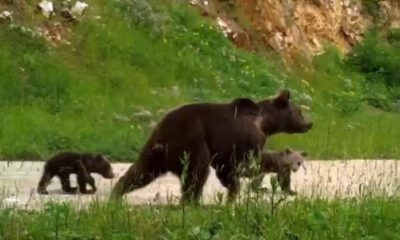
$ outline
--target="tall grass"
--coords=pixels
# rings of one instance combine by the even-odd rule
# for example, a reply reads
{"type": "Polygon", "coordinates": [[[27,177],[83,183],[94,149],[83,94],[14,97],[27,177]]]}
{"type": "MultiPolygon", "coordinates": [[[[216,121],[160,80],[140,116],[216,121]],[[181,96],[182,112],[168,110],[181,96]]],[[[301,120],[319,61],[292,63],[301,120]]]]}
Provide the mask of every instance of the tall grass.
{"type": "Polygon", "coordinates": [[[157,206],[149,207],[94,203],[87,208],[80,209],[68,204],[49,204],[42,210],[36,212],[13,209],[2,209],[0,217],[0,232],[3,239],[122,239],[336,239],[398,239],[398,234],[400,207],[398,199],[387,200],[381,199],[347,200],[339,200],[329,201],[317,200],[311,201],[304,199],[283,203],[274,215],[270,215],[267,202],[250,202],[247,209],[238,205],[224,206],[213,206],[187,207],[185,218],[185,226],[181,224],[182,219],[179,207],[171,206],[157,206]]]}

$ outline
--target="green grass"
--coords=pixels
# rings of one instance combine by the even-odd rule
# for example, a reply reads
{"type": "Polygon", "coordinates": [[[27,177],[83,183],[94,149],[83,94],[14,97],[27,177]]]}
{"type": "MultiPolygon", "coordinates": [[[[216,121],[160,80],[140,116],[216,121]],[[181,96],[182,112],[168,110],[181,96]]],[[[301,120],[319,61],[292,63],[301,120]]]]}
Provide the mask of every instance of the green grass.
{"type": "Polygon", "coordinates": [[[320,117],[316,118],[316,122],[315,129],[306,136],[298,135],[276,135],[271,138],[271,148],[280,149],[284,146],[295,146],[297,148],[309,151],[312,159],[386,159],[395,158],[400,155],[400,148],[394,143],[395,139],[400,139],[400,133],[397,129],[397,123],[400,115],[395,113],[391,114],[379,112],[379,111],[366,110],[362,113],[351,117],[344,118],[331,116],[320,117]]]}
{"type": "Polygon", "coordinates": [[[400,199],[367,198],[362,200],[316,200],[312,201],[303,199],[282,203],[272,215],[269,203],[252,201],[245,207],[241,205],[212,205],[196,207],[187,206],[183,215],[182,206],[133,206],[113,204],[107,204],[94,202],[87,208],[82,209],[68,204],[49,204],[41,210],[33,211],[4,208],[0,211],[0,239],[14,240],[19,239],[147,239],[335,239],[398,239],[400,207],[400,199]]]}
{"type": "MultiPolygon", "coordinates": [[[[236,97],[266,98],[282,87],[290,88],[298,102],[308,105],[311,109],[309,113],[315,122],[315,128],[309,134],[293,136],[280,135],[270,139],[269,146],[276,149],[285,146],[307,150],[313,158],[388,157],[398,157],[398,141],[397,114],[369,108],[362,103],[362,75],[343,70],[341,57],[331,53],[315,59],[316,71],[306,72],[300,68],[292,71],[286,69],[274,58],[238,50],[210,23],[199,16],[198,12],[184,4],[167,1],[133,0],[110,1],[93,0],[87,13],[80,23],[66,26],[72,30],[66,37],[70,44],[50,48],[41,37],[34,37],[18,28],[0,27],[0,118],[0,156],[4,159],[43,159],[57,151],[70,150],[101,152],[116,160],[132,160],[138,156],[134,148],[139,150],[151,131],[149,124],[160,119],[169,109],[185,103],[197,101],[230,101],[236,97]],[[148,109],[153,115],[148,119],[140,119],[132,114],[148,109]],[[353,86],[347,87],[350,78],[353,86]],[[301,80],[309,82],[309,88],[301,80]]],[[[33,3],[27,2],[28,7],[17,15],[15,26],[37,27],[44,19],[33,14],[33,3]]]]}

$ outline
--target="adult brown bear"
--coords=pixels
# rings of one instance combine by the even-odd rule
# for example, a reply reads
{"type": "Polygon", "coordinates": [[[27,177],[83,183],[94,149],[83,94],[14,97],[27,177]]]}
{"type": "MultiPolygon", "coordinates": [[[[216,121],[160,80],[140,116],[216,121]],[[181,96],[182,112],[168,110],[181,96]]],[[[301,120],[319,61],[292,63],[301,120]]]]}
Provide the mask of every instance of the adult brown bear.
{"type": "Polygon", "coordinates": [[[203,187],[209,173],[209,165],[213,166],[220,181],[228,190],[229,200],[233,200],[239,191],[240,185],[238,171],[238,164],[248,161],[250,152],[257,156],[259,151],[263,148],[267,136],[282,132],[289,133],[304,133],[311,129],[312,123],[304,118],[299,107],[290,102],[290,92],[282,89],[278,96],[262,100],[256,103],[246,98],[239,98],[229,103],[220,104],[214,103],[200,103],[184,105],[168,113],[156,127],[141,151],[139,158],[118,181],[112,190],[111,198],[116,199],[129,192],[145,186],[159,176],[169,171],[180,177],[184,176],[181,186],[182,196],[181,201],[198,201],[202,193],[203,187]]]}

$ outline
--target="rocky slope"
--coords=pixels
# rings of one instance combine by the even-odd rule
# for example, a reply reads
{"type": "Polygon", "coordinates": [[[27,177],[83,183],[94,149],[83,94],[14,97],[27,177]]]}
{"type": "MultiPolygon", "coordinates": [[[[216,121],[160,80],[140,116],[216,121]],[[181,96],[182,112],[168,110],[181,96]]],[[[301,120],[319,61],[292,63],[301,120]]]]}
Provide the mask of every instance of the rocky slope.
{"type": "Polygon", "coordinates": [[[193,0],[192,4],[199,7],[205,15],[212,16],[220,26],[238,46],[253,49],[257,42],[275,50],[289,57],[299,53],[307,57],[311,57],[322,52],[325,44],[333,44],[345,53],[356,43],[363,40],[364,32],[376,22],[383,29],[400,27],[400,1],[394,0],[278,0],[193,0]]]}

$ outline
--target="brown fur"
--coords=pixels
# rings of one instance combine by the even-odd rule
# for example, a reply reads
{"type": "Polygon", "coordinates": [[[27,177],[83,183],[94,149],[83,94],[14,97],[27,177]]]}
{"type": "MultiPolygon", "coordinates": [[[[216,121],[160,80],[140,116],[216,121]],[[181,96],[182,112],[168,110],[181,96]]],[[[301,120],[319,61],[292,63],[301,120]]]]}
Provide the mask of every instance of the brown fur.
{"type": "Polygon", "coordinates": [[[244,177],[250,177],[254,178],[251,184],[253,188],[260,186],[264,176],[267,173],[277,173],[278,181],[279,186],[281,187],[282,191],[291,195],[296,195],[297,193],[290,189],[291,179],[291,172],[296,172],[304,163],[307,153],[305,152],[295,151],[287,148],[282,151],[273,151],[265,152],[262,154],[259,168],[256,170],[246,168],[242,171],[241,176],[244,177]]]}
{"type": "Polygon", "coordinates": [[[181,183],[182,191],[182,201],[198,201],[209,173],[209,165],[213,166],[221,183],[228,189],[229,199],[233,200],[239,191],[240,184],[238,173],[238,163],[248,162],[248,153],[253,152],[256,156],[263,147],[267,136],[281,132],[294,133],[303,133],[311,129],[312,124],[303,118],[300,108],[291,104],[289,91],[282,91],[277,97],[266,99],[257,103],[245,98],[239,98],[229,103],[218,104],[214,103],[201,103],[184,105],[168,113],[156,127],[141,152],[138,161],[129,168],[125,175],[120,178],[114,187],[111,194],[111,198],[119,198],[126,193],[145,186],[161,175],[169,171],[180,177],[183,175],[184,165],[182,159],[186,153],[187,161],[185,177],[181,183]],[[161,151],[157,151],[158,144],[166,148],[161,151]]]}
{"type": "Polygon", "coordinates": [[[96,192],[95,180],[89,173],[97,173],[108,179],[114,178],[114,174],[111,165],[105,156],[101,155],[95,155],[84,153],[83,154],[70,152],[63,152],[55,155],[46,162],[44,167],[44,171],[37,188],[37,192],[41,194],[48,194],[46,187],[54,176],[59,176],[63,191],[69,193],[74,193],[77,191],[78,187],[71,187],[69,176],[71,174],[77,174],[77,180],[79,187],[80,193],[88,194],[96,192]],[[91,186],[92,190],[86,190],[86,183],[91,186]]]}

